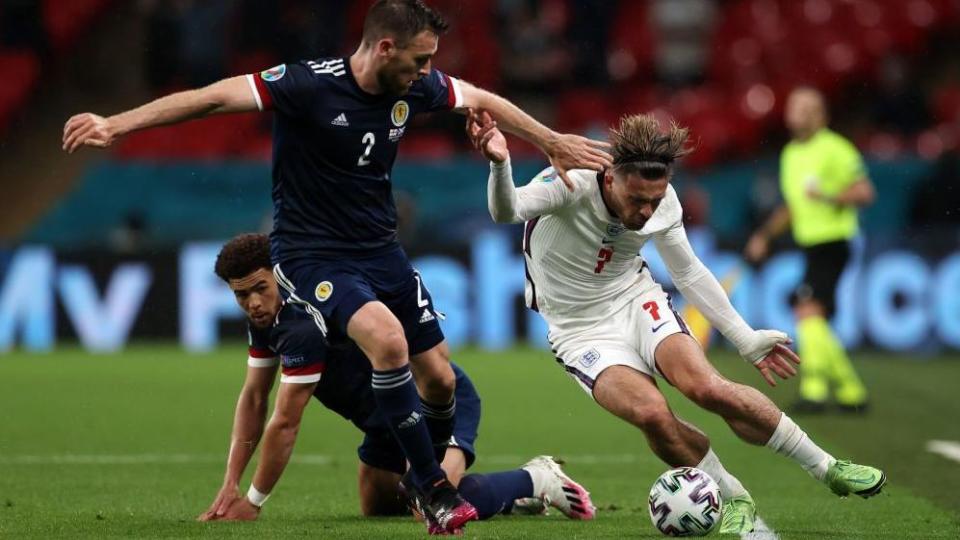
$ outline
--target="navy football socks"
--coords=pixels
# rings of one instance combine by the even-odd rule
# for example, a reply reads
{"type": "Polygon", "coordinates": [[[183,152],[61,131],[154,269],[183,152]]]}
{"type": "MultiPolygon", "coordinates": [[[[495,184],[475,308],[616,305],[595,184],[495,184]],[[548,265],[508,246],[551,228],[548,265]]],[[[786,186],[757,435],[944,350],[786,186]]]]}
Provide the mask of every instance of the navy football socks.
{"type": "Polygon", "coordinates": [[[439,405],[433,404],[421,399],[421,407],[432,442],[436,459],[438,463],[442,463],[446,450],[453,435],[455,423],[455,409],[456,411],[455,399],[444,405],[439,405]]]}
{"type": "Polygon", "coordinates": [[[445,476],[434,455],[432,442],[420,405],[420,399],[408,364],[400,368],[382,371],[374,370],[372,376],[372,386],[374,398],[390,429],[402,448],[409,462],[415,484],[422,489],[445,476]]]}
{"type": "Polygon", "coordinates": [[[510,471],[486,474],[471,474],[463,477],[458,487],[462,497],[473,505],[478,510],[480,520],[487,519],[499,513],[509,512],[517,498],[533,497],[533,483],[529,473],[521,469],[510,471]]]}

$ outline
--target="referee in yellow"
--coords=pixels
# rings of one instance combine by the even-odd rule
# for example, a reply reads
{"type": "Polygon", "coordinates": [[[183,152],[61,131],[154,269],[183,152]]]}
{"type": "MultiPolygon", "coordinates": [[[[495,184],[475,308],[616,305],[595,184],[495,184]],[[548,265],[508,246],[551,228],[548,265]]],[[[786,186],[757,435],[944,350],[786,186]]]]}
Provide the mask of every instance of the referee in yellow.
{"type": "Polygon", "coordinates": [[[749,240],[745,254],[750,261],[759,261],[766,257],[771,239],[784,232],[790,226],[795,241],[805,253],[806,267],[803,282],[792,298],[800,352],[800,399],[794,406],[794,412],[819,413],[825,411],[832,386],[836,405],[843,411],[864,412],[867,405],[867,391],[850,362],[846,350],[828,323],[835,311],[837,283],[850,257],[849,241],[859,232],[858,209],[869,205],[875,200],[875,192],[859,153],[852,143],[827,127],[828,116],[823,95],[813,88],[801,87],[790,92],[785,109],[785,121],[793,139],[782,150],[780,165],[780,182],[784,203],[749,240]]]}

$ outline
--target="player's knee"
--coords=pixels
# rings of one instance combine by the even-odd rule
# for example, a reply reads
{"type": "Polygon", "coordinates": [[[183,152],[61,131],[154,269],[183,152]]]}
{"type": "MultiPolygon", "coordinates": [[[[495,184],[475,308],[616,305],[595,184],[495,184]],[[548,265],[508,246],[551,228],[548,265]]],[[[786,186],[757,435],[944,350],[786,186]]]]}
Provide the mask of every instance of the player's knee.
{"type": "Polygon", "coordinates": [[[389,331],[380,336],[377,341],[377,351],[376,358],[370,358],[374,363],[374,367],[378,369],[391,369],[401,367],[408,362],[408,352],[406,339],[402,331],[389,331]]]}
{"type": "Polygon", "coordinates": [[[676,420],[665,404],[660,404],[653,406],[646,404],[635,406],[631,412],[631,421],[645,433],[649,435],[659,436],[670,432],[676,420]]]}

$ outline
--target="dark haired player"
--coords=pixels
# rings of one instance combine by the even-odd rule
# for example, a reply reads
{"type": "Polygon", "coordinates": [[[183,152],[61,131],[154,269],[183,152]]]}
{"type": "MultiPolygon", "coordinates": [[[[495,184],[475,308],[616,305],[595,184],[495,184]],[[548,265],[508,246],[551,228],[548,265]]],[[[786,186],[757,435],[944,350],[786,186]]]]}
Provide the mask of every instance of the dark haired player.
{"type": "MultiPolygon", "coordinates": [[[[213,504],[198,519],[248,520],[257,518],[260,508],[238,491],[238,483],[262,436],[262,452],[254,477],[254,485],[274,487],[292,452],[303,411],[311,396],[349,421],[365,434],[358,451],[360,462],[358,473],[361,509],[364,515],[394,515],[405,511],[397,490],[402,474],[407,470],[404,455],[377,408],[370,384],[373,368],[356,345],[345,340],[332,344],[317,325],[316,320],[297,305],[282,300],[270,266],[269,241],[265,235],[244,234],[226,243],[218,256],[214,272],[232,288],[238,303],[247,315],[250,341],[247,375],[237,403],[224,482],[213,504]],[[281,383],[273,416],[266,423],[267,401],[280,365],[281,383]]],[[[595,510],[586,491],[562,472],[558,464],[547,456],[536,457],[519,470],[463,476],[476,457],[473,446],[480,418],[480,400],[468,376],[453,364],[457,379],[456,393],[459,404],[455,431],[439,452],[446,474],[484,519],[511,509],[516,499],[535,498],[560,510],[571,519],[592,519],[595,510]]],[[[444,532],[434,523],[428,523],[434,533],[444,532]]]]}
{"type": "Polygon", "coordinates": [[[776,385],[772,373],[784,379],[795,375],[799,358],[786,346],[791,342],[783,332],[752,329],[733,308],[722,287],[693,252],[685,233],[680,202],[671,184],[675,161],[687,153],[688,131],[674,125],[665,133],[652,115],[626,115],[611,133],[614,166],[600,174],[589,171],[571,171],[569,176],[578,186],[572,193],[554,181],[557,176],[549,169],[520,189],[514,187],[506,142],[487,115],[471,115],[467,130],[473,142],[491,162],[487,201],[493,219],[500,223],[526,222],[523,243],[528,278],[526,292],[528,306],[542,314],[549,326],[549,337],[558,362],[600,406],[642,430],[655,454],[672,467],[693,466],[702,469],[718,482],[724,501],[721,533],[740,534],[754,529],[755,503],[739,481],[723,468],[704,433],[673,414],[653,377],[660,376],[699,406],[721,416],[744,442],[765,446],[792,459],[839,496],[856,494],[867,498],[880,492],[886,480],[881,470],[832,458],[759,390],[727,380],[709,362],[638,252],[652,239],[677,288],[735,346],[742,357],[756,367],[769,384],[776,385]]]}
{"type": "MultiPolygon", "coordinates": [[[[547,154],[561,176],[574,167],[599,170],[611,164],[603,143],[551,131],[504,99],[430,68],[447,23],[420,0],[380,0],[371,7],[365,19],[361,44],[350,58],[324,58],[277,66],[259,74],[229,78],[197,90],[172,94],[127,112],[105,118],[87,112],[70,118],[64,127],[63,146],[70,153],[82,146],[105,147],[128,132],[215,114],[264,110],[275,110],[273,165],[274,228],[271,237],[271,254],[277,279],[289,302],[299,304],[320,323],[327,322],[355,342],[373,364],[372,392],[410,463],[413,481],[426,509],[448,530],[455,530],[477,515],[446,479],[433,454],[430,433],[420,418],[430,416],[453,431],[455,377],[448,360],[449,350],[430,308],[423,284],[397,241],[396,210],[391,190],[391,173],[399,143],[413,115],[434,111],[482,108],[491,112],[504,128],[537,145],[547,154]],[[430,410],[421,409],[415,377],[418,383],[430,410]]],[[[265,487],[254,483],[249,493],[257,500],[266,496],[265,487]]]]}

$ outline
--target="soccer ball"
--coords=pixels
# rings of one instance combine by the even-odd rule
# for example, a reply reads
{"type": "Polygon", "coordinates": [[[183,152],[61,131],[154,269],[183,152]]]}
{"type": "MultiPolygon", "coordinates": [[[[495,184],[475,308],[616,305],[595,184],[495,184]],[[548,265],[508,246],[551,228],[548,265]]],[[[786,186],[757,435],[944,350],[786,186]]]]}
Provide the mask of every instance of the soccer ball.
{"type": "Polygon", "coordinates": [[[722,502],[717,484],[706,472],[687,466],[666,471],[658,478],[651,489],[649,496],[649,509],[653,525],[664,534],[670,536],[704,536],[713,531],[720,523],[722,502]]]}

